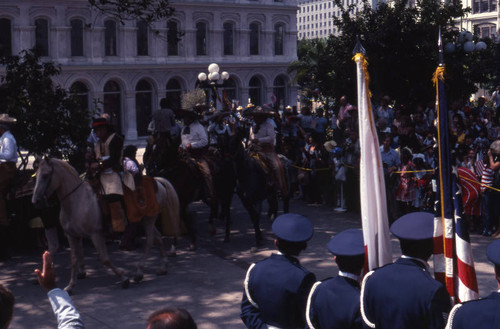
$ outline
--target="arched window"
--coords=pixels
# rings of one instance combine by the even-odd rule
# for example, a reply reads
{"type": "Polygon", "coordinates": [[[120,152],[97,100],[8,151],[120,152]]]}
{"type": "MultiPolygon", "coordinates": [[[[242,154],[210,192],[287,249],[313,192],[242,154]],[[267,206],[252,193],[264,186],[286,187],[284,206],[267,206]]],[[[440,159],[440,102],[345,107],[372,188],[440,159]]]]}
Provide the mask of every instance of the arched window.
{"type": "Polygon", "coordinates": [[[121,89],[118,83],[114,81],[108,81],[104,87],[104,113],[106,113],[110,116],[111,122],[114,128],[117,132],[121,133],[121,89]]]}
{"type": "Polygon", "coordinates": [[[104,24],[105,28],[105,56],[116,56],[117,54],[117,50],[116,52],[117,47],[116,43],[117,43],[116,37],[117,33],[116,28],[116,22],[111,20],[107,20],[104,24]]]}
{"type": "Polygon", "coordinates": [[[258,23],[251,23],[250,26],[250,45],[249,43],[250,51],[250,55],[258,55],[259,53],[259,44],[260,32],[260,28],[258,23]]]}
{"type": "Polygon", "coordinates": [[[200,22],[196,23],[196,54],[199,56],[207,55],[207,49],[206,45],[207,41],[207,24],[203,22],[200,22]]]}
{"type": "Polygon", "coordinates": [[[83,56],[83,30],[84,24],[82,20],[80,19],[73,19],[70,21],[71,29],[71,56],[83,56]]]}
{"type": "Polygon", "coordinates": [[[273,94],[275,95],[276,99],[278,105],[285,105],[286,95],[286,83],[285,79],[281,76],[279,76],[274,79],[273,86],[273,94]]]}
{"type": "Polygon", "coordinates": [[[151,84],[145,80],[140,80],[136,87],[136,114],[137,132],[138,136],[147,136],[148,134],[147,127],[152,118],[152,101],[153,93],[151,84]]]}
{"type": "Polygon", "coordinates": [[[12,54],[12,33],[11,22],[9,19],[5,18],[1,18],[0,21],[0,57],[9,56],[13,55],[12,54]]]}
{"type": "Polygon", "coordinates": [[[137,55],[140,56],[148,56],[148,29],[149,31],[148,23],[144,21],[141,21],[137,23],[137,55]]]}
{"type": "Polygon", "coordinates": [[[221,97],[223,97],[223,99],[228,101],[230,107],[233,100],[237,99],[237,88],[236,81],[232,78],[230,77],[229,79],[223,82],[223,86],[219,88],[221,92],[221,97]]]}
{"type": "Polygon", "coordinates": [[[252,103],[256,105],[262,105],[262,84],[261,80],[257,77],[252,77],[249,82],[249,96],[251,100],[252,103]]]}
{"type": "Polygon", "coordinates": [[[39,52],[41,56],[49,56],[49,24],[47,19],[39,19],[35,20],[35,46],[39,52]]]}
{"type": "Polygon", "coordinates": [[[179,109],[181,109],[181,101],[182,89],[181,85],[177,79],[173,78],[168,81],[166,85],[166,98],[169,99],[170,103],[172,106],[174,110],[179,109]]]}
{"type": "Polygon", "coordinates": [[[283,55],[284,43],[284,25],[280,23],[279,23],[274,26],[274,54],[277,55],[283,55]]]}
{"type": "Polygon", "coordinates": [[[81,82],[77,81],[78,82],[73,83],[70,88],[70,93],[71,95],[76,101],[79,105],[79,109],[81,110],[88,111],[89,107],[89,90],[85,84],[81,82]]]}
{"type": "Polygon", "coordinates": [[[223,37],[223,51],[224,55],[233,55],[234,53],[234,24],[230,22],[225,22],[223,25],[224,32],[223,37]]]}
{"type": "Polygon", "coordinates": [[[179,26],[178,22],[171,20],[167,22],[167,52],[168,56],[178,56],[178,44],[180,40],[179,37],[179,26]]]}

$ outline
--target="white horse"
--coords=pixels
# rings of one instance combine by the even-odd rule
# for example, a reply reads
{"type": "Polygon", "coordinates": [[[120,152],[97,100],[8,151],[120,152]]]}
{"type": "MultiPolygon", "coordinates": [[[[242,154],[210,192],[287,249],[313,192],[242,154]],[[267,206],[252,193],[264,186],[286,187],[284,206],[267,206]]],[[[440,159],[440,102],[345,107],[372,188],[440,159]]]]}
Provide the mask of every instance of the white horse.
{"type": "MultiPolygon", "coordinates": [[[[112,270],[120,279],[123,288],[128,287],[129,281],[123,270],[116,267],[110,262],[103,234],[103,224],[102,215],[97,196],[90,185],[81,179],[76,170],[66,162],[56,159],[44,158],[39,165],[32,202],[38,204],[45,202],[47,198],[55,192],[60,202],[60,222],[68,239],[71,250],[71,278],[64,290],[71,292],[75,285],[77,278],[84,278],[86,275],[84,271],[84,257],[82,245],[82,238],[90,238],[98,252],[101,262],[112,270]]],[[[168,260],[160,234],[154,225],[158,215],[142,218],[147,240],[144,254],[138,264],[134,277],[134,281],[142,281],[144,262],[155,241],[159,245],[161,256],[161,262],[158,274],[166,274],[168,260]]],[[[160,209],[165,208],[174,229],[178,233],[179,221],[179,202],[178,197],[173,187],[166,179],[157,177],[155,179],[157,186],[156,198],[160,209]]]]}

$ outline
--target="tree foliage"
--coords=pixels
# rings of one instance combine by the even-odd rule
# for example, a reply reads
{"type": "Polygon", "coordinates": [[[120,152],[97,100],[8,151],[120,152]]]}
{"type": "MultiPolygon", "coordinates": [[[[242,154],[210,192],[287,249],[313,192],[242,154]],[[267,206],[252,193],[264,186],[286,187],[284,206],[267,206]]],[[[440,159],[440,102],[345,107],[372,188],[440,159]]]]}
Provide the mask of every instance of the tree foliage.
{"type": "MultiPolygon", "coordinates": [[[[32,50],[24,50],[17,56],[13,56],[0,59],[0,64],[5,66],[5,73],[0,80],[0,108],[11,116],[15,117],[17,121],[11,129],[17,141],[19,148],[27,151],[28,155],[41,154],[64,158],[71,159],[84,148],[89,131],[91,114],[85,109],[81,109],[77,101],[64,89],[53,83],[53,77],[59,74],[60,69],[51,62],[41,62],[38,54],[32,50]]],[[[24,167],[27,163],[27,155],[22,158],[24,167]]]]}
{"type": "Polygon", "coordinates": [[[128,20],[144,21],[150,24],[159,20],[170,17],[173,13],[174,9],[170,4],[168,0],[88,0],[91,7],[96,9],[104,15],[113,17],[120,21],[122,24],[128,20]]]}
{"type": "MultiPolygon", "coordinates": [[[[346,94],[352,101],[356,95],[355,65],[352,59],[354,46],[358,37],[366,50],[371,80],[370,87],[375,98],[387,95],[401,103],[410,106],[426,103],[435,98],[435,91],[431,79],[438,63],[438,49],[437,44],[439,27],[442,27],[444,41],[454,41],[459,32],[453,29],[454,20],[465,15],[467,10],[463,9],[460,1],[454,0],[445,2],[430,0],[418,0],[415,6],[408,6],[408,0],[397,0],[390,4],[381,2],[375,9],[365,0],[360,11],[354,15],[355,6],[343,7],[340,0],[336,0],[336,6],[341,7],[341,17],[333,17],[335,26],[340,32],[338,36],[330,36],[326,41],[310,40],[300,40],[299,45],[298,60],[290,65],[290,70],[295,72],[298,83],[304,88],[311,89],[318,88],[323,95],[336,98],[346,94]]],[[[467,54],[462,49],[446,57],[447,84],[450,99],[468,98],[476,89],[475,83],[484,83],[488,81],[488,72],[483,68],[491,64],[494,48],[489,46],[486,51],[467,54]]]]}

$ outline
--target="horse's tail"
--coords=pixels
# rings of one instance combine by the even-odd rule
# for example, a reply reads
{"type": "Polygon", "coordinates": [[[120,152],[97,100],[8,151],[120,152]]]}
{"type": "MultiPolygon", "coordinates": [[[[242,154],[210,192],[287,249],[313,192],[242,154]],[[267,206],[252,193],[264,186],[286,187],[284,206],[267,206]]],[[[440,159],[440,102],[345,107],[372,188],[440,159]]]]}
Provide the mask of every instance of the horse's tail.
{"type": "Polygon", "coordinates": [[[164,187],[166,192],[166,197],[164,201],[159,205],[160,209],[164,207],[166,209],[167,219],[172,226],[175,236],[180,236],[180,212],[179,199],[177,193],[170,182],[166,179],[162,177],[154,177],[154,179],[164,187]]]}

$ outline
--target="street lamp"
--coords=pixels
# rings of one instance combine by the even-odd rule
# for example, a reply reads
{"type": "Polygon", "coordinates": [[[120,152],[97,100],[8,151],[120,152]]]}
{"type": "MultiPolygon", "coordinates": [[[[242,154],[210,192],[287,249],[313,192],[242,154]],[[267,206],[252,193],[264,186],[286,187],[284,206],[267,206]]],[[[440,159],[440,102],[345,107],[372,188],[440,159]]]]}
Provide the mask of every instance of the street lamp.
{"type": "MultiPolygon", "coordinates": [[[[218,64],[213,63],[208,66],[208,75],[204,72],[200,72],[198,75],[199,87],[211,90],[212,95],[210,103],[211,107],[216,108],[218,95],[217,88],[223,86],[225,81],[229,79],[230,76],[228,72],[224,71],[219,74],[220,69],[218,64]],[[216,83],[220,80],[222,80],[222,83],[216,83]]],[[[209,98],[208,94],[206,98],[209,98]]]]}
{"type": "Polygon", "coordinates": [[[473,41],[473,34],[470,32],[465,30],[460,32],[455,43],[451,42],[447,43],[444,48],[445,52],[452,53],[456,50],[462,48],[466,53],[470,53],[474,51],[481,51],[486,49],[487,47],[486,43],[482,41],[475,43],[473,41]]]}

